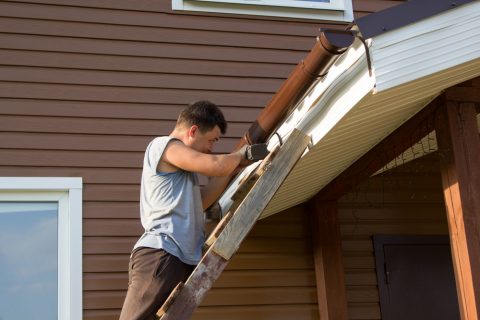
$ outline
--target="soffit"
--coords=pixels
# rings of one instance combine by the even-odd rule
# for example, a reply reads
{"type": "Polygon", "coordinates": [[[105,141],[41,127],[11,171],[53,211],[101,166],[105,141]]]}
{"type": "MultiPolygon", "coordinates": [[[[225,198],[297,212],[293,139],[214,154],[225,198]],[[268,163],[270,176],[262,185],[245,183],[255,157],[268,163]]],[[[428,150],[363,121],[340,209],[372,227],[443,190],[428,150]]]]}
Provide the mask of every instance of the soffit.
{"type": "Polygon", "coordinates": [[[316,144],[299,161],[273,198],[262,215],[263,218],[298,204],[305,202],[317,193],[339,174],[394,130],[425,106],[446,88],[480,75],[480,59],[475,60],[431,75],[385,91],[375,93],[371,92],[363,99],[349,112],[316,144]]]}
{"type": "MultiPolygon", "coordinates": [[[[480,76],[480,1],[476,1],[460,7],[381,35],[372,39],[367,39],[373,59],[373,76],[369,75],[363,46],[356,42],[338,61],[330,70],[325,79],[318,81],[298,104],[298,107],[277,132],[285,139],[289,132],[295,127],[312,136],[312,146],[299,161],[268,205],[261,217],[265,217],[306,201],[316,194],[327,184],[369,150],[425,106],[445,89],[470,79],[480,76]]],[[[220,200],[223,210],[227,209],[231,203],[230,196],[237,189],[234,182],[220,200]]]]}

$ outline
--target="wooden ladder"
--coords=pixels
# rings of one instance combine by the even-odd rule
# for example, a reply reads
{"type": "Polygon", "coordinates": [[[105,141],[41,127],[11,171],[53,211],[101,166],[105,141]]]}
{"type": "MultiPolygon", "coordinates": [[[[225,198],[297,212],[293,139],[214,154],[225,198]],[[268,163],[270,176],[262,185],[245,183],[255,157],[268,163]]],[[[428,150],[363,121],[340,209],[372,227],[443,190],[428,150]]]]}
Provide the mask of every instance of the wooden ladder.
{"type": "Polygon", "coordinates": [[[156,314],[162,320],[184,320],[189,319],[194,310],[201,302],[205,294],[212,286],[214,282],[220,275],[251,229],[293,167],[305,150],[310,140],[309,136],[295,129],[281,147],[271,152],[263,161],[253,174],[245,182],[241,183],[233,199],[234,203],[229,211],[219,223],[206,242],[208,249],[195,269],[185,283],[179,283],[156,314]]]}

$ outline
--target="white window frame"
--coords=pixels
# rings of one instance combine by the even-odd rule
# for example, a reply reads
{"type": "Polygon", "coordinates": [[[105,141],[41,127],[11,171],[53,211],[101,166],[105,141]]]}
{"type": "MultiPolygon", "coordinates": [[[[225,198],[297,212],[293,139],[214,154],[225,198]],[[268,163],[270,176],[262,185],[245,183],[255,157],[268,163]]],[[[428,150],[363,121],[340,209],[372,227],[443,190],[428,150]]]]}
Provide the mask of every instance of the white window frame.
{"type": "Polygon", "coordinates": [[[27,202],[58,202],[58,320],[82,320],[82,298],[82,178],[38,177],[0,177],[0,202],[12,201],[27,202]]]}
{"type": "Polygon", "coordinates": [[[307,0],[303,1],[275,0],[172,0],[172,10],[181,10],[211,12],[241,14],[271,16],[332,21],[352,22],[354,18],[353,13],[352,0],[332,0],[328,3],[316,2],[307,0]]]}

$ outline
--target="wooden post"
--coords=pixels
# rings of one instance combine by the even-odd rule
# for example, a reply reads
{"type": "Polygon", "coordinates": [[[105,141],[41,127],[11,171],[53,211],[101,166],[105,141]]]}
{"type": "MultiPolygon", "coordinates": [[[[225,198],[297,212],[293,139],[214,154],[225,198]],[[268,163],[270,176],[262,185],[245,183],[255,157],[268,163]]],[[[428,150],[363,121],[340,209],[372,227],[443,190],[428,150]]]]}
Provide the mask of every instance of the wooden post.
{"type": "Polygon", "coordinates": [[[435,124],[439,153],[445,202],[446,206],[452,253],[461,319],[480,319],[480,140],[476,120],[476,112],[474,103],[463,103],[448,101],[436,113],[435,124]]]}
{"type": "Polygon", "coordinates": [[[323,202],[317,199],[312,199],[308,205],[311,209],[313,238],[314,254],[318,304],[320,317],[321,320],[346,320],[348,316],[346,294],[342,256],[340,230],[338,220],[338,206],[337,201],[333,201],[323,202]]]}

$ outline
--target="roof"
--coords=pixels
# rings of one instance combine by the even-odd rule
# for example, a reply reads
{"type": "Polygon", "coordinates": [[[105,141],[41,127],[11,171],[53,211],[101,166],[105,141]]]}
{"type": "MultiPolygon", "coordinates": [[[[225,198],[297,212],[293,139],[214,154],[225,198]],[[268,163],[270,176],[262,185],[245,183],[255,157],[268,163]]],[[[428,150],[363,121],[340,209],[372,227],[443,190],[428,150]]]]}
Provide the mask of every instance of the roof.
{"type": "MultiPolygon", "coordinates": [[[[261,217],[265,217],[308,200],[350,165],[416,113],[447,88],[480,75],[480,1],[475,1],[399,26],[393,30],[377,33],[366,39],[370,51],[373,73],[369,74],[366,50],[361,41],[357,39],[332,67],[327,76],[314,83],[308,92],[300,99],[291,115],[278,129],[278,133],[285,139],[294,127],[312,136],[312,144],[294,168],[267,207],[261,217]]],[[[229,205],[229,197],[236,187],[234,182],[220,201],[224,211],[229,205]]],[[[279,143],[274,135],[269,142],[269,147],[279,143]]]]}
{"type": "Polygon", "coordinates": [[[449,10],[454,9],[464,4],[469,3],[476,0],[435,0],[431,1],[427,0],[411,0],[399,5],[359,18],[355,22],[362,32],[362,35],[366,38],[371,38],[386,32],[388,32],[407,25],[430,17],[449,10]]]}

